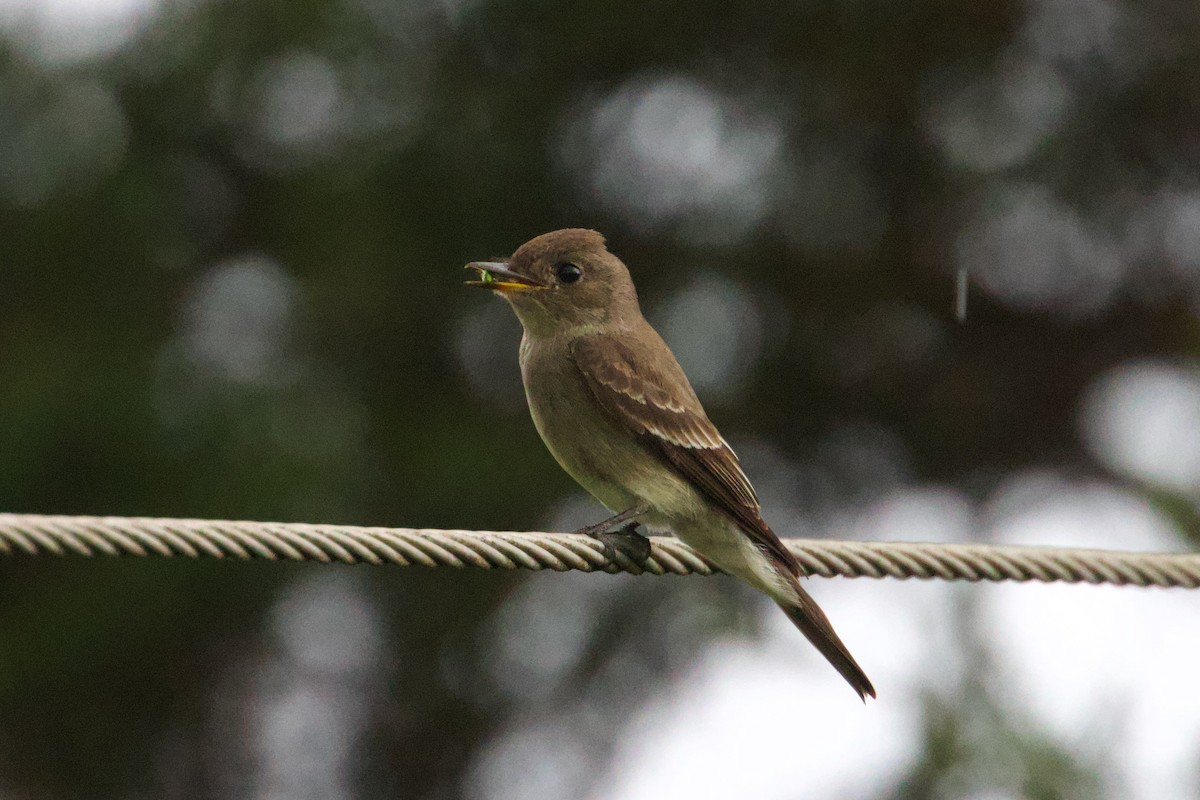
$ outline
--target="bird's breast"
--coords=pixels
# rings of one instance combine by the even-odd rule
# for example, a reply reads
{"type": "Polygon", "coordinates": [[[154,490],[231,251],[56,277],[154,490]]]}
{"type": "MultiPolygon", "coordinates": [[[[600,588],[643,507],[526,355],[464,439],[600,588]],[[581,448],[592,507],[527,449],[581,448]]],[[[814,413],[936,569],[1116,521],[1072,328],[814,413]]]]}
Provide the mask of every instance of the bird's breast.
{"type": "Polygon", "coordinates": [[[690,486],[649,453],[633,432],[621,427],[605,412],[586,384],[571,356],[568,343],[551,340],[536,340],[526,336],[521,347],[521,373],[533,422],[549,451],[566,472],[609,509],[619,512],[642,501],[668,513],[694,507],[698,500],[690,486]]]}

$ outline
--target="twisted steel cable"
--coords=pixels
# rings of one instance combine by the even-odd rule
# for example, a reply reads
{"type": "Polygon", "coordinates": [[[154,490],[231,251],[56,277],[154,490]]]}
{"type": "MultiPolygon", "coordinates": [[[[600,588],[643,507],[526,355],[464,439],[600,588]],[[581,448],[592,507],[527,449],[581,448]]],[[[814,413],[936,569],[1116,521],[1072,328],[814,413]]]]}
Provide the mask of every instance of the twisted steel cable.
{"type": "MultiPolygon", "coordinates": [[[[622,554],[610,562],[598,541],[577,534],[362,527],[340,525],[179,519],[0,514],[0,556],[75,555],[171,556],[355,563],[566,571],[571,570],[686,575],[719,573],[709,561],[673,537],[652,537],[652,558],[639,566],[622,554]]],[[[982,581],[1030,581],[1200,588],[1200,553],[1152,553],[1043,547],[784,539],[810,575],[853,577],[982,581]]]]}

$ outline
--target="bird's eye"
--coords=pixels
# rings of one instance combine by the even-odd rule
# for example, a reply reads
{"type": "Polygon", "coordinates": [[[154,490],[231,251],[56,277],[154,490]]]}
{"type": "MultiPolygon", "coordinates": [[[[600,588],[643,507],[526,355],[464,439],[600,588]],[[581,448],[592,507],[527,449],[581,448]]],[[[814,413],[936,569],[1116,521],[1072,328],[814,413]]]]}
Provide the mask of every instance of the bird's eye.
{"type": "Polygon", "coordinates": [[[555,269],[556,275],[559,281],[564,284],[570,284],[579,280],[582,276],[582,270],[574,264],[564,262],[556,265],[555,269]]]}

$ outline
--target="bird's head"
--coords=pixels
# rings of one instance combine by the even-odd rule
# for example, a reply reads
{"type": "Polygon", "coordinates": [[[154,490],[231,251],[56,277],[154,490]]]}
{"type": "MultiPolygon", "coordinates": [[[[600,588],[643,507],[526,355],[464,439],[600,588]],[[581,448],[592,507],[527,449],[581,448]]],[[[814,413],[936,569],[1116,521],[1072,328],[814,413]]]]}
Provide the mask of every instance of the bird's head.
{"type": "Polygon", "coordinates": [[[478,273],[478,279],[469,281],[468,285],[490,289],[510,302],[526,330],[533,335],[547,335],[562,331],[600,329],[640,313],[633,284],[625,265],[606,249],[604,237],[596,231],[585,229],[564,229],[541,235],[524,244],[509,259],[492,262],[472,262],[466,266],[478,273]]]}

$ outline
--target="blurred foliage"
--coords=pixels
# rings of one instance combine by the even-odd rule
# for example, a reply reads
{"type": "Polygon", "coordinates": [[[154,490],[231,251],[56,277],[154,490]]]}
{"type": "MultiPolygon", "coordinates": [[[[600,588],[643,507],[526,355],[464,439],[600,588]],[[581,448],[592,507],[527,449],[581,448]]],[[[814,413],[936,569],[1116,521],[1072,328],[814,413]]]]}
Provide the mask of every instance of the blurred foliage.
{"type": "MultiPolygon", "coordinates": [[[[981,503],[1008,477],[1034,467],[1131,484],[1188,530],[1197,530],[1194,497],[1115,468],[1080,436],[1080,404],[1100,378],[1125,362],[1192,360],[1198,347],[1200,140],[1200,15],[1194,2],[968,3],[420,3],[359,0],[140,3],[135,16],[78,0],[80,19],[66,24],[35,4],[0,20],[0,509],[9,511],[213,517],[500,529],[547,525],[575,489],[544,450],[515,392],[516,323],[459,285],[465,261],[506,253],[537,233],[578,224],[602,230],[633,271],[650,316],[698,278],[725,280],[752,309],[750,344],[717,367],[744,376],[708,406],[728,437],[823,470],[796,505],[831,515],[913,482],[945,483],[981,503]],[[952,322],[954,269],[969,265],[974,284],[967,325],[952,322]]],[[[267,791],[255,765],[253,674],[287,648],[269,633],[280,593],[326,567],[55,560],[0,560],[0,795],[26,798],[239,797],[267,791]]],[[[487,738],[529,710],[495,686],[495,615],[536,577],[359,569],[349,587],[369,597],[384,633],[376,688],[352,759],[355,796],[460,797],[487,738]]],[[[597,727],[591,754],[602,766],[624,715],[676,674],[715,630],[754,627],[720,596],[733,587],[626,583],[551,696],[597,727]]],[[[929,701],[925,755],[891,797],[953,798],[982,751],[1025,767],[1020,784],[968,785],[1031,798],[1099,797],[1095,773],[1010,719],[976,686],[959,702],[929,701]]],[[[770,483],[769,469],[746,458],[751,477],[770,483]]]]}

